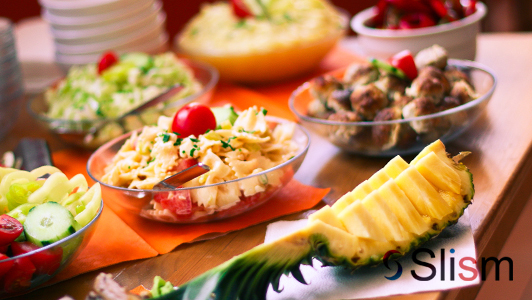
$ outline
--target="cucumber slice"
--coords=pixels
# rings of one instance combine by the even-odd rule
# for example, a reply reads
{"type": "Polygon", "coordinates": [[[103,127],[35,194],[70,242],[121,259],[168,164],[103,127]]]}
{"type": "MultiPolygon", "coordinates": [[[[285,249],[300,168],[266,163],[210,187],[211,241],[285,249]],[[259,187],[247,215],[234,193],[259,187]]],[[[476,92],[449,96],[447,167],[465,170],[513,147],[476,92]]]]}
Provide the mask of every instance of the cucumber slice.
{"type": "Polygon", "coordinates": [[[75,228],[79,226],[68,209],[55,202],[50,201],[36,206],[29,211],[24,224],[24,230],[27,240],[39,246],[45,246],[55,242],[74,233],[76,230],[75,228]]]}
{"type": "Polygon", "coordinates": [[[402,79],[408,79],[408,78],[405,73],[401,70],[393,66],[386,62],[378,59],[372,58],[374,59],[370,59],[371,64],[372,64],[377,68],[386,72],[402,79]]]}
{"type": "Polygon", "coordinates": [[[235,112],[233,107],[231,106],[224,106],[222,107],[212,107],[211,110],[215,116],[216,121],[217,125],[217,128],[221,128],[221,124],[228,120],[232,126],[238,117],[238,114],[235,112]]]}

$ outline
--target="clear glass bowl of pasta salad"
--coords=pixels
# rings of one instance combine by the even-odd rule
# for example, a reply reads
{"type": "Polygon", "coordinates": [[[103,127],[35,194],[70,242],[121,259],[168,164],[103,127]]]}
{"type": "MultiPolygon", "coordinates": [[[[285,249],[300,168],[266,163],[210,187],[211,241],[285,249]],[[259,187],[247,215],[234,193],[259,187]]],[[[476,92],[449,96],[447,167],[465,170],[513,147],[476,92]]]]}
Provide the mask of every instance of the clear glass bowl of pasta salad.
{"type": "Polygon", "coordinates": [[[205,63],[179,58],[174,54],[169,52],[152,56],[142,53],[128,53],[110,59],[104,54],[98,63],[77,66],[73,66],[65,77],[50,87],[43,93],[35,96],[28,103],[28,110],[31,115],[65,142],[93,150],[112,139],[132,130],[140,128],[145,125],[155,124],[159,115],[170,115],[184,105],[193,101],[202,102],[209,102],[219,78],[217,70],[205,63]],[[140,112],[120,119],[121,115],[177,85],[183,88],[169,100],[140,112]]]}
{"type": "Polygon", "coordinates": [[[157,126],[146,127],[141,131],[134,131],[113,140],[96,150],[89,159],[87,169],[90,177],[101,184],[105,203],[114,209],[124,210],[148,219],[170,223],[200,223],[224,219],[244,213],[265,203],[278,191],[289,182],[302,163],[309,147],[310,139],[306,130],[296,123],[275,117],[265,116],[266,111],[254,107],[241,112],[233,123],[226,122],[221,127],[197,136],[192,135],[182,138],[170,131],[171,118],[160,117],[157,126]],[[153,190],[153,186],[167,177],[198,162],[204,163],[210,167],[210,171],[185,183],[177,189],[153,190]]]}

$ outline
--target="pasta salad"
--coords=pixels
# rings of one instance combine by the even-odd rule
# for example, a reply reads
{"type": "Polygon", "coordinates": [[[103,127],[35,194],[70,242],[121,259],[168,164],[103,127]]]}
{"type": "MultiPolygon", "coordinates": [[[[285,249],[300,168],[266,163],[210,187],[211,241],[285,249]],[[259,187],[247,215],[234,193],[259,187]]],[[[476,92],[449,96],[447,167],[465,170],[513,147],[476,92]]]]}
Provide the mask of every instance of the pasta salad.
{"type": "Polygon", "coordinates": [[[273,124],[267,121],[266,110],[253,107],[240,113],[233,122],[226,120],[213,129],[198,135],[183,136],[179,133],[172,131],[173,119],[161,115],[156,126],[146,126],[140,133],[134,132],[117,153],[110,164],[106,167],[102,182],[115,186],[133,189],[150,189],[163,179],[199,162],[210,166],[210,171],[184,184],[183,188],[193,188],[168,192],[167,198],[154,197],[152,201],[153,208],[142,213],[172,217],[197,213],[209,214],[228,209],[249,198],[256,196],[282,184],[285,171],[278,169],[243,180],[237,180],[275,167],[295,156],[298,147],[292,140],[295,124],[291,122],[284,122],[273,124]],[[182,204],[189,201],[189,205],[182,204]]]}

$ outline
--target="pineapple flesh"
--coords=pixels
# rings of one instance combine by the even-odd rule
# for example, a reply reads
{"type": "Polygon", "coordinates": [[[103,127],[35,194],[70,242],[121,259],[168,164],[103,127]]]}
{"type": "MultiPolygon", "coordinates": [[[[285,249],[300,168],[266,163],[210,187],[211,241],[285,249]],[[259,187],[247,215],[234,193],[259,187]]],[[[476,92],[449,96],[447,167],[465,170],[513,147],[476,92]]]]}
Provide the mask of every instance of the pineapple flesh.
{"type": "Polygon", "coordinates": [[[193,299],[197,300],[218,299],[265,299],[268,287],[271,283],[274,290],[279,292],[279,280],[282,275],[291,275],[301,283],[306,283],[299,269],[301,265],[312,265],[313,257],[327,266],[342,266],[354,269],[361,266],[380,263],[388,250],[396,250],[403,254],[440,233],[444,228],[457,222],[464,210],[472,201],[474,190],[471,173],[464,165],[451,159],[445,151],[445,146],[439,140],[427,146],[410,164],[399,157],[392,159],[384,168],[339,199],[332,207],[326,206],[309,216],[307,227],[272,242],[260,245],[234,258],[181,286],[177,290],[156,299],[193,299]]]}

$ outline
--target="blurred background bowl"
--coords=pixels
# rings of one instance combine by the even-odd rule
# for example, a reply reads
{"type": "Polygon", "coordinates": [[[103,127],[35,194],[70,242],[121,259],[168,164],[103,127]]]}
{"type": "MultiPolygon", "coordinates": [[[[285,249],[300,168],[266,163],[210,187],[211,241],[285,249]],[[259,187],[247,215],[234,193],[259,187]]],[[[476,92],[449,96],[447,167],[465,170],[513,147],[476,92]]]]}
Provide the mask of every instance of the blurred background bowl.
{"type": "MultiPolygon", "coordinates": [[[[130,214],[157,221],[169,223],[201,223],[220,220],[243,214],[264,204],[289,182],[304,160],[310,143],[309,134],[297,124],[292,139],[298,146],[297,153],[289,160],[275,167],[243,178],[215,184],[172,190],[147,190],[123,188],[110,185],[101,181],[105,173],[104,168],[110,164],[115,155],[132,133],[129,133],[117,138],[102,146],[92,154],[87,163],[87,170],[90,177],[101,184],[103,197],[106,205],[117,211],[124,210],[130,214]],[[178,216],[172,215],[150,214],[153,205],[151,203],[155,196],[168,198],[170,193],[181,193],[190,190],[204,189],[215,186],[224,186],[235,182],[244,185],[256,185],[258,181],[265,185],[265,191],[247,197],[242,196],[237,204],[227,209],[208,213],[201,208],[193,207],[191,214],[178,216]],[[268,176],[275,174],[281,178],[279,185],[268,184],[268,176]]],[[[289,122],[283,119],[271,117],[267,117],[268,123],[273,126],[280,123],[289,122]]]]}
{"type": "MultiPolygon", "coordinates": [[[[412,154],[419,152],[426,146],[437,139],[441,139],[445,143],[453,140],[466,130],[480,115],[484,111],[495,89],[497,81],[495,74],[488,68],[482,64],[470,61],[449,59],[448,65],[456,67],[468,75],[475,90],[478,98],[459,106],[436,113],[413,118],[383,121],[345,122],[310,117],[307,112],[309,104],[314,99],[309,90],[311,83],[306,82],[293,92],[289,100],[289,107],[296,116],[301,124],[329,140],[333,144],[347,152],[369,156],[390,156],[412,154]],[[374,130],[385,131],[391,131],[400,127],[409,129],[415,136],[409,135],[399,139],[393,147],[387,148],[376,142],[372,135],[374,130]],[[412,123],[421,121],[428,122],[435,124],[449,123],[445,130],[435,131],[423,135],[417,134],[410,127],[412,123]],[[358,132],[355,134],[348,134],[351,132],[358,132]]],[[[331,74],[341,80],[345,70],[341,70],[331,74]]]]}
{"type": "MultiPolygon", "coordinates": [[[[20,293],[37,287],[48,281],[54,277],[73,261],[86,246],[91,238],[96,228],[103,209],[103,199],[99,209],[99,210],[95,217],[86,225],[82,228],[69,236],[58,241],[30,252],[3,260],[2,263],[7,263],[22,259],[28,259],[32,260],[33,256],[38,261],[43,261],[43,257],[50,260],[51,256],[62,254],[59,267],[54,270],[50,270],[43,272],[36,271],[32,277],[29,286],[23,286],[11,291],[7,291],[3,288],[0,292],[0,296],[9,296],[14,293],[20,293]]],[[[5,275],[7,279],[10,275],[11,276],[9,272],[18,272],[17,266],[15,266],[5,275]]],[[[39,267],[37,264],[35,267],[39,267]]]]}
{"type": "Polygon", "coordinates": [[[391,30],[393,29],[378,29],[367,26],[368,22],[376,13],[373,6],[364,10],[354,16],[351,21],[351,27],[358,35],[358,44],[363,52],[362,56],[369,56],[377,58],[386,59],[403,50],[408,49],[415,55],[419,50],[438,44],[447,50],[450,58],[474,60],[476,53],[476,39],[480,29],[480,22],[487,12],[486,6],[481,2],[477,2],[476,7],[476,12],[469,16],[459,20],[444,24],[423,28],[391,30]]]}
{"type": "Polygon", "coordinates": [[[195,60],[207,62],[217,68],[220,73],[220,77],[224,80],[245,83],[256,83],[271,82],[289,78],[306,73],[317,67],[326,54],[345,36],[349,20],[349,15],[342,10],[338,10],[342,16],[344,27],[331,32],[326,38],[316,41],[300,42],[296,42],[286,47],[280,47],[265,51],[254,51],[247,53],[237,53],[233,55],[213,55],[202,51],[202,49],[188,48],[184,47],[179,41],[180,39],[178,34],[174,39],[176,52],[195,60]]]}
{"type": "Polygon", "coordinates": [[[24,100],[24,90],[22,73],[16,50],[12,24],[10,20],[4,18],[0,18],[0,140],[6,136],[13,126],[17,119],[24,100]]]}
{"type": "MultiPolygon", "coordinates": [[[[132,129],[126,129],[121,123],[118,125],[122,127],[121,132],[104,139],[88,139],[87,136],[89,130],[100,125],[104,119],[84,120],[75,121],[66,119],[52,119],[45,114],[50,110],[42,92],[28,101],[28,110],[31,116],[38,120],[41,125],[49,129],[64,141],[74,145],[89,149],[95,149],[104,143],[132,129]]],[[[205,63],[182,59],[183,62],[193,71],[195,79],[198,80],[202,87],[200,91],[192,95],[179,99],[173,99],[161,108],[156,107],[148,113],[152,114],[171,116],[181,107],[190,102],[196,102],[205,103],[209,101],[214,91],[219,78],[217,70],[205,63]]],[[[135,115],[131,117],[141,120],[143,119],[135,115]]],[[[137,124],[142,127],[144,123],[137,124]]],[[[94,134],[98,137],[98,131],[94,134]]]]}

